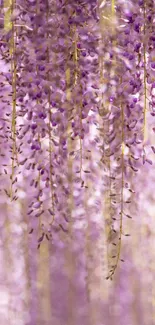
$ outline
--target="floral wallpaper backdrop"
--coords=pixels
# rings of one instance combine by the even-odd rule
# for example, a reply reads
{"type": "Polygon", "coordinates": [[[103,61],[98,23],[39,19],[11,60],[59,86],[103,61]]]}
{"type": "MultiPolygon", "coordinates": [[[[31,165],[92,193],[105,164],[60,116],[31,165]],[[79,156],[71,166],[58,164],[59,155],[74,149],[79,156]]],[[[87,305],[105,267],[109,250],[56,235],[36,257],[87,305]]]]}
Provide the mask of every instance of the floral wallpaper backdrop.
{"type": "Polygon", "coordinates": [[[0,7],[0,325],[153,325],[155,321],[155,190],[155,171],[154,167],[155,141],[155,1],[149,0],[0,0],[0,7]]]}

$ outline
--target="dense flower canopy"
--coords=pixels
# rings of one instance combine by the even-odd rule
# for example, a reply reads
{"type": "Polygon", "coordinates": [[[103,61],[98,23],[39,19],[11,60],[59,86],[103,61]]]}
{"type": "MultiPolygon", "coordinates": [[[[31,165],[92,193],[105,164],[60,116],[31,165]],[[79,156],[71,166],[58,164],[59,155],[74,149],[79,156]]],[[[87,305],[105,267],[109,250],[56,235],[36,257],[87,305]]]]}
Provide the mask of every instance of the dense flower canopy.
{"type": "MultiPolygon", "coordinates": [[[[94,299],[94,309],[102,308],[103,300],[100,291],[100,279],[114,280],[118,268],[122,269],[127,261],[123,254],[123,245],[132,245],[132,240],[127,238],[132,234],[133,220],[141,220],[136,211],[147,214],[141,210],[142,192],[147,182],[152,181],[155,149],[154,143],[155,91],[155,2],[151,0],[128,1],[114,0],[3,0],[1,4],[0,17],[0,189],[0,199],[2,212],[1,231],[2,238],[7,242],[8,247],[17,235],[24,251],[29,246],[26,259],[34,260],[29,268],[30,294],[29,322],[20,324],[41,324],[38,319],[37,271],[37,263],[41,264],[44,258],[49,265],[38,277],[47,277],[46,281],[52,282],[50,291],[54,325],[64,324],[68,325],[81,324],[104,325],[95,311],[91,323],[88,316],[88,303],[92,304],[90,297],[94,299]],[[13,221],[15,229],[19,226],[18,230],[12,231],[13,221]],[[37,258],[38,254],[42,256],[38,262],[37,258]],[[75,308],[80,309],[75,316],[75,308]],[[144,175],[148,178],[146,182],[144,175]]],[[[50,305],[43,311],[48,314],[46,325],[51,324],[50,305]]],[[[16,242],[12,245],[16,252],[16,242]]]]}

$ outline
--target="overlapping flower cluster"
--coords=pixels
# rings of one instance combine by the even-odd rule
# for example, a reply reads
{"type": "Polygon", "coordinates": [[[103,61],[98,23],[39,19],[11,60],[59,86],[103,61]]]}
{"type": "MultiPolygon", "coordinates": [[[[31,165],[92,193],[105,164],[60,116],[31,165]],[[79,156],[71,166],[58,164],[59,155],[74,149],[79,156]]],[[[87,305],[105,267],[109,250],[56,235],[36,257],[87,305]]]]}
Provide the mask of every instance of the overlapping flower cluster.
{"type": "MultiPolygon", "coordinates": [[[[71,1],[11,0],[9,5],[4,2],[1,12],[0,50],[1,78],[0,91],[1,105],[0,109],[1,171],[0,187],[2,200],[6,199],[13,204],[25,196],[28,203],[26,213],[29,219],[30,233],[39,229],[38,248],[43,240],[60,240],[62,232],[66,235],[71,232],[71,224],[81,217],[88,223],[85,206],[85,197],[92,194],[91,190],[100,191],[97,208],[92,206],[89,212],[92,217],[104,206],[104,214],[106,226],[106,240],[108,244],[109,272],[108,278],[113,276],[121,257],[122,237],[129,235],[124,228],[122,220],[133,218],[130,214],[132,202],[138,190],[138,186],[132,187],[131,182],[143,163],[153,164],[150,158],[150,144],[147,135],[147,116],[150,109],[152,118],[155,116],[155,74],[155,37],[153,27],[155,16],[155,5],[153,1],[116,1],[71,1]],[[37,222],[34,229],[34,218],[37,222]]],[[[153,144],[151,151],[155,152],[153,144]]]]}

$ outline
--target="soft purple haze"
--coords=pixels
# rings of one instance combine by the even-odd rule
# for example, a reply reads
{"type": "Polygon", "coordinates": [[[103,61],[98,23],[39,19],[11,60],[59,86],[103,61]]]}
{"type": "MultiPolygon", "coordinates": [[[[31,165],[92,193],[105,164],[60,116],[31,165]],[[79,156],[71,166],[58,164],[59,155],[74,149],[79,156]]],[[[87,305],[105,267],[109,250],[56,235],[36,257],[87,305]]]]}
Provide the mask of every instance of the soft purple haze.
{"type": "Polygon", "coordinates": [[[105,0],[2,0],[0,4],[0,216],[0,325],[155,325],[155,296],[154,207],[155,197],[154,190],[155,172],[154,165],[155,143],[155,30],[155,4],[153,0],[105,0]]]}

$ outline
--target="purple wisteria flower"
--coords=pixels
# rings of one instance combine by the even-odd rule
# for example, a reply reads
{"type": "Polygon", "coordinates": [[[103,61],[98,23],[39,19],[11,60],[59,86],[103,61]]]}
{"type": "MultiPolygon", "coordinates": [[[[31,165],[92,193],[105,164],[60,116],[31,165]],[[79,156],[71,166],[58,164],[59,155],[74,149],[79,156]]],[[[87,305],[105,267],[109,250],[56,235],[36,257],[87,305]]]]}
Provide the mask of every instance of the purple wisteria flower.
{"type": "MultiPolygon", "coordinates": [[[[144,172],[150,176],[153,169],[155,148],[154,144],[155,88],[155,36],[154,32],[155,12],[155,4],[153,0],[134,1],[96,0],[11,0],[0,2],[0,168],[0,201],[3,206],[3,213],[6,217],[1,227],[2,236],[5,227],[4,237],[9,248],[9,232],[23,234],[26,259],[31,266],[26,270],[29,279],[26,302],[28,308],[27,325],[44,324],[89,325],[108,325],[110,318],[114,323],[113,316],[103,317],[104,304],[102,278],[113,280],[117,275],[117,271],[121,273],[128,257],[123,247],[129,243],[132,232],[132,219],[139,218],[136,211],[141,210],[138,205],[145,183],[140,188],[138,184],[145,181],[140,174],[144,172]],[[14,219],[16,224],[22,223],[20,229],[13,230],[14,219]],[[43,280],[44,276],[48,300],[43,290],[43,280]],[[38,295],[38,289],[41,293],[42,301],[38,295]],[[37,272],[40,266],[42,273],[37,272]]],[[[118,314],[123,313],[118,307],[118,314]]],[[[105,281],[107,287],[110,281],[105,281]]]]}

